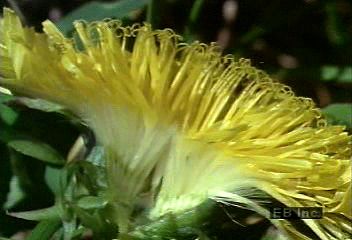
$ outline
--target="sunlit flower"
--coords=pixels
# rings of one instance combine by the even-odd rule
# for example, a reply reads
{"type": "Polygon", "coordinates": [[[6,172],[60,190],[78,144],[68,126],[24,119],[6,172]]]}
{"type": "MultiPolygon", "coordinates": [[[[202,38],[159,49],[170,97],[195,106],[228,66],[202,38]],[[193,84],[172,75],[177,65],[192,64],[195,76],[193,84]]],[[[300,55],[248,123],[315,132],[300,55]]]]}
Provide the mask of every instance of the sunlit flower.
{"type": "MultiPolygon", "coordinates": [[[[351,231],[350,221],[351,217],[350,138],[342,126],[328,126],[311,100],[294,96],[289,87],[273,81],[263,72],[251,66],[248,60],[235,61],[232,56],[222,57],[217,46],[195,43],[188,45],[179,42],[179,37],[170,30],[152,30],[148,24],[123,27],[119,21],[104,21],[88,24],[81,22],[75,22],[76,35],[74,40],[66,38],[49,20],[43,23],[45,33],[35,33],[33,29],[24,28],[13,12],[5,9],[1,27],[1,76],[0,85],[18,93],[31,97],[44,99],[61,104],[80,117],[94,132],[98,142],[105,149],[110,201],[116,212],[116,222],[121,232],[129,232],[131,227],[131,214],[142,195],[150,195],[149,218],[155,220],[168,214],[178,215],[198,206],[208,199],[227,204],[245,206],[269,218],[268,211],[260,204],[260,200],[253,189],[259,189],[285,205],[295,207],[320,206],[324,208],[324,218],[320,220],[304,219],[305,223],[323,240],[337,239],[351,231]]],[[[271,220],[275,225],[294,239],[309,239],[284,220],[271,220]]]]}

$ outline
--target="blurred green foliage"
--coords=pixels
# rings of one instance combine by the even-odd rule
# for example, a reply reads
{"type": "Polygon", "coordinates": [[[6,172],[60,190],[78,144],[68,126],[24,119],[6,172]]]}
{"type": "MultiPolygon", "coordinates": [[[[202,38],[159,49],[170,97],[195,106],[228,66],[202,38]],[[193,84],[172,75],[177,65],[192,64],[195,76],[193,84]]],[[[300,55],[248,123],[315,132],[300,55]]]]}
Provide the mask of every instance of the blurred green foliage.
{"type": "Polygon", "coordinates": [[[345,103],[346,104],[340,103],[341,104],[335,103],[337,104],[331,104],[325,108],[324,107],[323,112],[326,116],[328,120],[331,124],[345,125],[346,126],[350,129],[352,129],[352,109],[351,104],[345,103]]]}
{"type": "MultiPolygon", "coordinates": [[[[245,1],[241,0],[193,0],[151,0],[89,1],[55,0],[51,1],[39,0],[17,1],[1,1],[2,6],[15,6],[21,10],[27,24],[40,30],[40,23],[47,18],[51,19],[69,36],[72,30],[72,21],[80,19],[91,21],[107,18],[119,18],[125,24],[147,21],[155,28],[171,28],[184,37],[184,41],[189,42],[196,40],[207,42],[217,41],[225,54],[229,53],[239,57],[251,58],[254,65],[269,72],[277,79],[291,86],[295,92],[299,95],[313,98],[319,107],[325,107],[323,112],[331,123],[346,125],[351,132],[352,126],[352,69],[351,65],[352,47],[352,3],[347,0],[266,1],[262,0],[245,1]]],[[[106,185],[103,168],[103,150],[97,146],[93,148],[85,162],[64,162],[72,146],[80,134],[87,136],[88,142],[92,140],[87,129],[76,122],[68,120],[66,111],[60,106],[40,100],[13,97],[0,92],[0,203],[2,207],[0,214],[0,236],[9,237],[17,232],[32,229],[37,223],[25,219],[41,221],[27,239],[49,239],[54,233],[57,238],[78,239],[90,229],[98,239],[110,239],[116,236],[116,230],[99,216],[110,214],[102,189],[106,185]],[[44,210],[27,212],[31,210],[44,208],[44,210]],[[63,225],[58,219],[65,219],[63,225]],[[10,215],[6,214],[5,210],[10,211],[10,215]],[[81,223],[78,219],[85,219],[81,223]]],[[[244,234],[241,239],[258,239],[253,236],[244,234]]],[[[275,239],[268,235],[262,239],[275,239]]]]}
{"type": "Polygon", "coordinates": [[[148,0],[130,1],[132,0],[121,0],[119,1],[110,3],[106,3],[94,1],[88,2],[84,4],[77,9],[67,14],[64,18],[57,22],[58,26],[63,33],[68,34],[73,30],[73,22],[78,19],[90,22],[98,20],[101,20],[105,18],[111,18],[111,17],[119,19],[126,18],[131,12],[139,9],[145,6],[148,0]]]}

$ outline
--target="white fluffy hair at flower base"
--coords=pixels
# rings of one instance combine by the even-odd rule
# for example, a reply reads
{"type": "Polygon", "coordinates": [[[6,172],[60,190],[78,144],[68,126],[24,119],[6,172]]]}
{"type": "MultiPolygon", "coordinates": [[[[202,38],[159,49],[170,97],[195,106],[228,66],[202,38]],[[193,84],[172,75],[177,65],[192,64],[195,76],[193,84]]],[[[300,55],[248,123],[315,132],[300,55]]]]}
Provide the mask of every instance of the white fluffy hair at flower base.
{"type": "MultiPolygon", "coordinates": [[[[152,30],[148,24],[123,27],[119,21],[100,21],[92,23],[74,22],[76,41],[66,38],[49,20],[43,23],[43,33],[36,33],[33,29],[23,27],[18,18],[11,10],[5,9],[1,25],[0,72],[1,76],[0,85],[14,92],[33,98],[45,99],[66,107],[92,129],[99,145],[103,146],[106,156],[106,169],[109,197],[109,203],[113,206],[114,222],[119,228],[119,239],[167,239],[168,219],[171,215],[184,227],[194,227],[206,217],[207,209],[200,211],[205,203],[233,205],[246,208],[270,219],[269,211],[261,202],[273,199],[289,207],[323,207],[323,219],[303,219],[304,223],[312,230],[317,238],[325,240],[340,239],[351,234],[351,201],[350,144],[351,138],[342,126],[330,126],[310,99],[295,96],[288,87],[272,80],[262,71],[251,66],[248,60],[234,60],[232,56],[222,56],[216,45],[208,45],[196,42],[191,44],[181,43],[178,36],[170,30],[152,30]],[[139,226],[133,221],[132,214],[140,198],[146,195],[150,198],[147,208],[149,224],[139,226]],[[259,189],[264,193],[258,195],[252,189],[259,189]]],[[[269,220],[289,239],[314,239],[297,229],[288,220],[269,220]]]]}

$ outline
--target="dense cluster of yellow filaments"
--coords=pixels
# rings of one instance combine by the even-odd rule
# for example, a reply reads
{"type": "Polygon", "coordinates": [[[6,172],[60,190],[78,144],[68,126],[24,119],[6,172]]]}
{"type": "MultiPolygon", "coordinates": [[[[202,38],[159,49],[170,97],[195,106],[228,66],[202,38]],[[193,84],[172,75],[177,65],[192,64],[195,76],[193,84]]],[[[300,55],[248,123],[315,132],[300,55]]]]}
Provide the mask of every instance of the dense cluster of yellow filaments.
{"type": "MultiPolygon", "coordinates": [[[[320,220],[304,220],[320,239],[340,239],[351,231],[350,162],[350,138],[342,126],[328,126],[318,110],[310,99],[296,97],[288,87],[273,81],[263,72],[251,66],[248,60],[235,61],[231,56],[222,57],[216,46],[197,43],[188,45],[179,42],[179,37],[170,30],[153,31],[148,24],[123,27],[119,21],[105,21],[88,24],[81,22],[75,22],[76,40],[66,39],[50,21],[44,22],[44,33],[35,33],[33,29],[24,28],[13,12],[5,9],[1,27],[1,85],[16,92],[35,98],[41,98],[61,104],[79,116],[93,129],[98,141],[106,150],[109,185],[112,190],[111,202],[115,204],[119,228],[128,232],[131,211],[140,195],[147,192],[152,196],[150,218],[155,219],[169,212],[177,213],[196,206],[209,198],[226,203],[241,203],[266,215],[264,210],[249,198],[244,198],[236,194],[236,189],[257,187],[287,206],[322,206],[326,215],[320,220]]],[[[286,222],[274,221],[276,225],[296,238],[308,239],[286,222]]]]}

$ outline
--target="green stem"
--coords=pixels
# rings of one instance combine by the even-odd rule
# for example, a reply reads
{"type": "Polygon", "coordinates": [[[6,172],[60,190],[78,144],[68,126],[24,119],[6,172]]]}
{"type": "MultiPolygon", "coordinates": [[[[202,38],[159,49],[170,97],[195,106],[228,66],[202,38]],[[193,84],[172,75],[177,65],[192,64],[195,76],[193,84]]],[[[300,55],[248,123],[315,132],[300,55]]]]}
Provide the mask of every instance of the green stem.
{"type": "Polygon", "coordinates": [[[52,220],[45,220],[38,223],[37,225],[33,230],[27,240],[47,240],[51,239],[52,235],[58,230],[61,225],[61,220],[59,219],[54,219],[52,220]]]}
{"type": "Polygon", "coordinates": [[[158,0],[149,0],[147,11],[147,22],[148,22],[152,25],[153,29],[155,29],[159,27],[160,17],[159,13],[161,8],[162,1],[158,0]]]}
{"type": "Polygon", "coordinates": [[[171,213],[165,215],[159,219],[140,226],[137,226],[134,231],[130,232],[128,236],[124,236],[124,239],[144,240],[153,239],[157,240],[160,239],[187,239],[190,237],[199,235],[201,231],[203,225],[211,215],[213,211],[214,207],[216,203],[211,200],[207,200],[207,201],[192,209],[177,215],[171,213]]]}
{"type": "Polygon", "coordinates": [[[190,33],[194,30],[197,20],[198,22],[199,17],[204,1],[205,0],[195,0],[191,9],[188,21],[188,23],[186,26],[184,35],[186,39],[187,40],[191,40],[191,38],[192,34],[190,33]]]}

